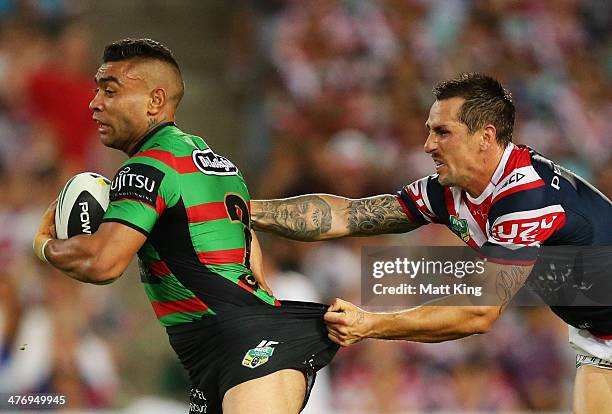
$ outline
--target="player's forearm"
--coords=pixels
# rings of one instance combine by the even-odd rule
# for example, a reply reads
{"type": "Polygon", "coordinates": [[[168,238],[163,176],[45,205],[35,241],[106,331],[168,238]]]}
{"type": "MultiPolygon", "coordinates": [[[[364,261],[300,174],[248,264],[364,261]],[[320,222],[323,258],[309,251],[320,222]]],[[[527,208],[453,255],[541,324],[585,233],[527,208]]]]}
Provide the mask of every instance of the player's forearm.
{"type": "Polygon", "coordinates": [[[398,313],[378,314],[374,313],[368,314],[369,333],[366,337],[381,339],[407,340],[417,342],[440,342],[458,339],[475,334],[485,333],[490,329],[498,314],[497,307],[457,306],[423,306],[398,313]]]}
{"type": "Polygon", "coordinates": [[[284,237],[301,241],[316,241],[343,237],[349,234],[345,216],[345,211],[349,203],[348,199],[336,196],[320,194],[312,194],[283,199],[267,200],[251,200],[251,217],[255,230],[275,233],[284,237]]]}
{"type": "Polygon", "coordinates": [[[395,196],[386,194],[362,199],[352,199],[331,195],[316,194],[276,200],[251,201],[251,213],[253,222],[256,229],[276,233],[292,239],[304,241],[313,241],[331,239],[349,236],[370,236],[374,235],[409,232],[420,225],[411,222],[403,211],[395,196]]]}
{"type": "Polygon", "coordinates": [[[47,245],[45,251],[45,255],[49,263],[70,277],[81,282],[97,284],[104,284],[108,283],[121,275],[121,271],[112,264],[103,262],[100,257],[100,248],[92,236],[83,236],[76,236],[66,240],[51,240],[47,245]]]}
{"type": "Polygon", "coordinates": [[[384,339],[401,339],[419,342],[438,342],[462,338],[468,336],[487,332],[508,305],[513,296],[518,292],[527,279],[532,269],[532,265],[505,265],[487,261],[483,275],[474,277],[472,283],[483,288],[483,295],[478,302],[489,306],[474,306],[472,300],[466,295],[453,295],[434,300],[425,305],[402,312],[390,314],[367,314],[370,319],[367,325],[370,331],[368,337],[384,339]]]}

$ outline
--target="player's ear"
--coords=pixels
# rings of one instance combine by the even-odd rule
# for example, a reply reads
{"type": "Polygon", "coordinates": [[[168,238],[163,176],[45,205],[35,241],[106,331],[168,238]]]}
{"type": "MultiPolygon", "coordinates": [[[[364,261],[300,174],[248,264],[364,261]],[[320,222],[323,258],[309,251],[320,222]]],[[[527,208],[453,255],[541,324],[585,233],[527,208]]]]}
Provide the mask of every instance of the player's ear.
{"type": "Polygon", "coordinates": [[[492,146],[496,144],[496,127],[490,124],[484,127],[482,134],[480,138],[480,146],[481,150],[485,150],[492,146]]]}
{"type": "Polygon", "coordinates": [[[163,88],[156,88],[151,91],[148,111],[150,115],[155,115],[159,113],[165,105],[167,97],[166,92],[163,88]]]}

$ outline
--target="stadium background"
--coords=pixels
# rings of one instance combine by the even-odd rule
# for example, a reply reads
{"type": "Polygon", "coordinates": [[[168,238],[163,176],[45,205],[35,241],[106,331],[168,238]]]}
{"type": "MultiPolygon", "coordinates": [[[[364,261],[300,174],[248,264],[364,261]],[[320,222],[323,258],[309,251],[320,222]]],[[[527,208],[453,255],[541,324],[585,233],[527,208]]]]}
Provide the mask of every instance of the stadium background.
{"type": "MultiPolygon", "coordinates": [[[[70,409],[124,410],[131,413],[184,412],[188,384],[147,302],[133,267],[117,283],[102,287],[81,285],[36,262],[29,246],[41,214],[70,175],[87,169],[111,176],[123,157],[100,146],[86,105],[93,93],[93,78],[104,44],[123,37],[152,37],[170,46],[183,68],[188,91],[177,116],[180,127],[205,137],[214,149],[235,161],[247,178],[253,198],[289,196],[316,191],[355,197],[391,192],[434,169],[422,149],[432,84],[463,71],[484,71],[497,77],[512,90],[518,110],[515,140],[530,145],[596,183],[608,196],[612,196],[612,46],[609,28],[612,2],[592,0],[503,0],[481,1],[445,0],[262,0],[252,1],[192,0],[21,1],[0,0],[0,321],[0,393],[51,392],[67,395],[70,409]]],[[[574,365],[565,327],[545,308],[515,308],[508,311],[488,335],[435,345],[369,342],[341,351],[316,388],[308,413],[505,412],[569,412],[574,365]]],[[[442,227],[430,226],[410,235],[306,244],[262,236],[268,277],[278,296],[327,301],[336,296],[359,302],[360,245],[457,244],[455,237],[442,227]]]]}

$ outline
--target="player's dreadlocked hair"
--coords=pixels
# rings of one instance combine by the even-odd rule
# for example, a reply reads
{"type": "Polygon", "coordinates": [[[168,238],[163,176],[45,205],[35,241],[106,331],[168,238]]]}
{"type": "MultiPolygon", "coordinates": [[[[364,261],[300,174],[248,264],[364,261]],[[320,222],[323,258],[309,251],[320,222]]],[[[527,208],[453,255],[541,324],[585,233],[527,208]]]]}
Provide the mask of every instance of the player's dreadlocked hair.
{"type": "Polygon", "coordinates": [[[180,69],[178,64],[169,48],[154,40],[150,39],[136,39],[126,38],[110,44],[105,47],[103,55],[103,62],[113,62],[126,60],[134,58],[147,58],[161,60],[173,66],[180,74],[180,69]]]}
{"type": "Polygon", "coordinates": [[[455,78],[441,83],[435,86],[433,92],[438,101],[458,97],[466,99],[458,113],[459,120],[467,126],[471,134],[489,124],[495,125],[497,142],[504,147],[512,141],[512,137],[515,115],[515,109],[510,92],[505,89],[497,80],[483,74],[475,73],[464,73],[455,78]]]}

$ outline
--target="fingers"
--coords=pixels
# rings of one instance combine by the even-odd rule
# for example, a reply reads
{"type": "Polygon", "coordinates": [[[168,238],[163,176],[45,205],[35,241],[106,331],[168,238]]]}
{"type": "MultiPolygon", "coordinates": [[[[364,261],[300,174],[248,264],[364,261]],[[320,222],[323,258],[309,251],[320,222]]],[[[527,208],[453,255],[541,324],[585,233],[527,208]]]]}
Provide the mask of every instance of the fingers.
{"type": "Polygon", "coordinates": [[[330,306],[329,305],[328,312],[342,312],[344,309],[344,305],[346,302],[341,299],[337,298],[336,297],[330,306]]]}
{"type": "Polygon", "coordinates": [[[341,312],[337,312],[329,311],[324,314],[324,319],[326,323],[331,324],[346,324],[346,315],[341,312]]]}
{"type": "Polygon", "coordinates": [[[347,346],[343,344],[345,343],[335,335],[331,333],[328,333],[328,338],[333,342],[341,346],[347,346]]]}

